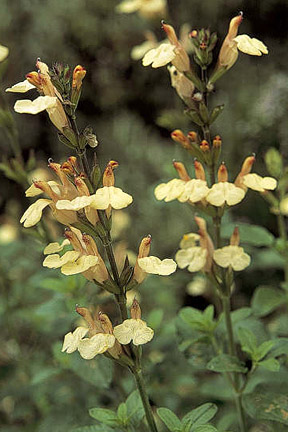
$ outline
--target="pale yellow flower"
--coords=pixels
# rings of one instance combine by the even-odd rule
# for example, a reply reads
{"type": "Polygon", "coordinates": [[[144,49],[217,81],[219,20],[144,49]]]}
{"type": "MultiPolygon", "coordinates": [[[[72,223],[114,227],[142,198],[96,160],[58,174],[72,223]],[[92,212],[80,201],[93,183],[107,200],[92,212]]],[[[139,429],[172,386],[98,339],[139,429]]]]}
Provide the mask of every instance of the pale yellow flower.
{"type": "Polygon", "coordinates": [[[198,179],[192,179],[188,181],[187,181],[184,187],[184,191],[182,193],[178,198],[179,202],[184,202],[188,201],[192,203],[195,203],[200,201],[206,197],[209,191],[206,181],[198,179]]]}
{"type": "Polygon", "coordinates": [[[9,49],[7,47],[0,45],[0,62],[4,61],[7,57],[9,53],[9,49]]]}
{"type": "Polygon", "coordinates": [[[23,81],[16,84],[11,87],[6,89],[5,91],[8,92],[25,93],[30,90],[32,89],[36,89],[36,87],[32,84],[31,84],[27,79],[23,81]]]}
{"type": "Polygon", "coordinates": [[[184,190],[186,182],[180,179],[173,179],[166,183],[162,183],[158,185],[155,189],[154,193],[157,200],[163,200],[163,198],[165,202],[169,202],[180,197],[184,190]]]}
{"type": "Polygon", "coordinates": [[[58,254],[53,254],[49,255],[44,259],[43,264],[44,267],[53,268],[59,268],[68,263],[72,261],[73,263],[79,257],[80,253],[76,251],[67,251],[62,257],[58,254]]]}
{"type": "Polygon", "coordinates": [[[133,344],[137,346],[140,345],[145,344],[150,341],[153,337],[154,333],[153,329],[149,328],[146,323],[140,319],[127,319],[121,324],[115,327],[113,332],[116,338],[120,343],[124,345],[128,344],[132,341],[133,344]]]}
{"type": "Polygon", "coordinates": [[[47,245],[44,250],[43,253],[45,255],[54,254],[59,252],[62,251],[65,246],[70,245],[70,243],[68,239],[65,239],[60,245],[58,242],[54,242],[47,245]]]}
{"type": "Polygon", "coordinates": [[[192,97],[195,87],[192,81],[188,79],[185,75],[177,70],[175,66],[172,65],[167,67],[170,74],[171,81],[171,85],[176,91],[181,99],[190,98],[192,97]]]}
{"type": "Polygon", "coordinates": [[[199,276],[195,276],[192,282],[189,283],[186,288],[187,293],[192,296],[199,296],[205,294],[205,293],[207,290],[207,279],[204,277],[199,276]]]}
{"type": "Polygon", "coordinates": [[[27,228],[31,227],[37,224],[40,220],[42,216],[43,209],[49,205],[51,204],[51,200],[47,199],[39,199],[28,208],[25,212],[20,220],[20,223],[24,223],[24,227],[27,228]]]}
{"type": "Polygon", "coordinates": [[[154,274],[163,275],[161,276],[169,275],[176,271],[177,266],[173,259],[165,259],[161,261],[158,257],[152,256],[148,256],[146,257],[140,258],[138,259],[138,263],[140,267],[143,271],[147,273],[154,274]]]}
{"type": "Polygon", "coordinates": [[[176,47],[175,46],[170,44],[171,43],[163,43],[158,46],[158,47],[151,50],[146,53],[142,60],[142,62],[143,66],[147,66],[151,65],[153,69],[154,68],[158,68],[164,66],[168,64],[174,60],[176,56],[176,52],[175,51],[176,47]]]}
{"type": "MultiPolygon", "coordinates": [[[[32,184],[25,192],[25,196],[28,197],[32,197],[36,196],[41,195],[44,191],[36,187],[34,183],[32,183],[32,184]]],[[[52,191],[59,195],[61,194],[61,191],[59,185],[56,181],[48,181],[47,184],[51,187],[52,191]]]]}
{"type": "Polygon", "coordinates": [[[146,18],[154,18],[155,16],[159,16],[163,17],[166,12],[166,8],[167,4],[166,0],[123,0],[118,6],[117,4],[116,11],[119,13],[131,13],[138,12],[142,16],[146,18]]]}
{"type": "Polygon", "coordinates": [[[248,35],[244,34],[243,35],[239,35],[232,40],[237,43],[237,49],[244,53],[251,55],[260,56],[263,54],[268,54],[268,50],[266,46],[259,40],[255,38],[250,38],[248,35]]]}
{"type": "Polygon", "coordinates": [[[252,175],[251,173],[246,175],[243,178],[243,184],[247,187],[256,191],[263,192],[267,190],[272,190],[276,189],[277,185],[277,180],[271,177],[261,177],[260,175],[253,173],[252,175]]]}
{"type": "Polygon", "coordinates": [[[182,269],[188,266],[188,271],[193,272],[197,272],[202,270],[205,268],[207,259],[208,251],[200,246],[188,247],[190,248],[181,249],[177,252],[175,258],[178,266],[182,269]]]}
{"type": "Polygon", "coordinates": [[[85,336],[88,333],[89,329],[85,327],[77,327],[72,334],[72,331],[65,335],[63,344],[62,348],[62,352],[66,352],[65,351],[69,354],[75,352],[78,348],[79,343],[85,336]]]}
{"type": "Polygon", "coordinates": [[[246,193],[240,188],[236,186],[232,183],[226,182],[220,182],[215,184],[214,184],[208,193],[206,197],[207,202],[215,206],[219,207],[224,205],[225,203],[230,206],[235,205],[242,201],[246,193]]]}
{"type": "Polygon", "coordinates": [[[251,259],[249,255],[245,253],[243,248],[235,245],[231,245],[218,249],[216,249],[213,254],[213,258],[217,265],[224,268],[231,266],[234,271],[240,271],[244,269],[250,265],[251,259]]]}
{"type": "Polygon", "coordinates": [[[61,273],[65,275],[71,275],[76,274],[83,273],[90,269],[91,268],[96,266],[99,262],[99,260],[97,256],[91,255],[81,255],[76,261],[72,261],[68,262],[64,265],[61,268],[61,273]]]}
{"type": "Polygon", "coordinates": [[[184,234],[180,242],[180,248],[183,249],[187,249],[191,247],[193,247],[199,244],[200,239],[200,235],[195,233],[186,233],[188,234],[184,234]]]}
{"type": "Polygon", "coordinates": [[[27,99],[25,100],[19,100],[15,102],[14,108],[15,112],[20,113],[33,114],[33,115],[37,114],[42,111],[56,108],[58,99],[56,97],[46,96],[39,96],[39,97],[32,101],[27,99]]]}
{"type": "Polygon", "coordinates": [[[286,215],[284,216],[288,216],[288,196],[287,196],[283,198],[280,203],[280,210],[281,214],[286,215]]]}

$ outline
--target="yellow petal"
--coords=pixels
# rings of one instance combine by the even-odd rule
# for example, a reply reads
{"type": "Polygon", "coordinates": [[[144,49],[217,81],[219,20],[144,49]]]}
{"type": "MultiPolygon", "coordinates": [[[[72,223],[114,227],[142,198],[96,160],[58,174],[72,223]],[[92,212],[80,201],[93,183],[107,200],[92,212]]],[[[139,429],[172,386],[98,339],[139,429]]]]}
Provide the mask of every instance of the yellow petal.
{"type": "Polygon", "coordinates": [[[201,247],[191,247],[187,249],[183,249],[178,251],[176,254],[175,258],[177,263],[180,269],[181,268],[182,269],[188,266],[188,271],[193,272],[201,271],[205,266],[206,265],[207,255],[207,250],[201,247]]]}
{"type": "Polygon", "coordinates": [[[84,255],[75,261],[70,261],[65,264],[61,267],[61,272],[65,275],[69,275],[78,274],[84,272],[90,268],[93,267],[99,263],[99,258],[93,255],[84,255]]]}
{"type": "Polygon", "coordinates": [[[169,275],[176,271],[177,266],[173,259],[164,259],[162,262],[158,257],[152,256],[148,256],[150,257],[138,258],[138,263],[141,269],[147,273],[154,274],[163,275],[169,275]]]}
{"type": "Polygon", "coordinates": [[[198,179],[193,179],[187,182],[186,182],[183,193],[181,195],[178,199],[181,202],[185,202],[189,200],[189,201],[193,203],[198,202],[205,198],[207,194],[209,191],[206,181],[205,181],[198,179]]]}
{"type": "Polygon", "coordinates": [[[262,177],[257,174],[250,174],[252,173],[245,175],[243,178],[243,182],[245,186],[251,189],[261,192],[265,192],[265,190],[272,190],[276,189],[277,185],[277,180],[271,177],[262,177]]]}
{"type": "Polygon", "coordinates": [[[25,80],[23,81],[18,83],[9,88],[8,88],[4,91],[9,92],[24,93],[32,89],[33,89],[37,88],[27,80],[25,80]]]}
{"type": "Polygon", "coordinates": [[[70,244],[70,243],[68,239],[65,239],[60,245],[58,242],[54,242],[47,245],[44,250],[43,253],[45,255],[54,254],[58,252],[62,251],[65,246],[70,244]]]}
{"type": "Polygon", "coordinates": [[[125,0],[116,6],[116,11],[119,13],[132,13],[137,11],[141,6],[141,0],[125,0]]]}
{"type": "Polygon", "coordinates": [[[43,209],[48,206],[51,202],[51,200],[47,199],[39,199],[28,208],[25,212],[20,220],[20,224],[24,222],[24,227],[27,228],[33,226],[39,222],[42,216],[43,209]]]}
{"type": "Polygon", "coordinates": [[[283,198],[280,203],[280,210],[281,214],[286,215],[284,216],[288,216],[288,196],[287,196],[283,198]]]}
{"type": "Polygon", "coordinates": [[[58,200],[56,204],[56,208],[59,210],[69,210],[78,211],[90,205],[92,201],[94,196],[93,195],[91,196],[83,196],[77,197],[74,199],[70,201],[71,200],[58,200]]]}
{"type": "Polygon", "coordinates": [[[224,268],[231,266],[234,271],[239,271],[244,269],[250,265],[251,259],[249,255],[245,253],[242,247],[230,245],[214,251],[213,256],[214,261],[220,266],[224,268]]]}
{"type": "Polygon", "coordinates": [[[101,188],[96,191],[95,195],[92,195],[93,199],[91,202],[91,207],[96,209],[100,209],[102,210],[106,209],[111,205],[115,209],[121,209],[126,207],[131,204],[133,200],[132,196],[124,192],[119,188],[112,186],[106,186],[101,188]]]}
{"type": "Polygon", "coordinates": [[[81,340],[78,345],[78,350],[82,358],[88,360],[92,359],[97,355],[103,353],[114,346],[115,342],[115,336],[110,334],[98,333],[90,338],[86,338],[81,340]]]}
{"type": "Polygon", "coordinates": [[[206,197],[207,202],[213,205],[218,207],[223,206],[226,202],[230,206],[237,204],[244,199],[245,193],[241,188],[237,187],[232,183],[226,182],[220,182],[215,184],[214,184],[208,193],[206,197]]]}
{"type": "Polygon", "coordinates": [[[180,179],[173,179],[167,183],[163,183],[158,185],[155,189],[154,193],[157,200],[165,200],[165,202],[169,202],[180,197],[184,190],[186,182],[180,179]]]}
{"type": "Polygon", "coordinates": [[[233,39],[237,44],[237,48],[244,53],[251,55],[261,56],[263,54],[268,54],[268,50],[266,46],[259,40],[255,38],[251,38],[247,35],[243,34],[245,35],[239,35],[233,39]]]}
{"type": "Polygon", "coordinates": [[[82,327],[78,327],[73,333],[71,332],[65,335],[63,344],[61,352],[65,352],[65,351],[69,354],[77,350],[80,341],[82,340],[89,330],[88,328],[82,327]]]}
{"type": "MultiPolygon", "coordinates": [[[[25,191],[25,196],[28,197],[32,197],[37,196],[43,193],[43,191],[39,188],[36,187],[33,182],[33,184],[25,191]]],[[[55,193],[60,194],[60,186],[57,182],[53,181],[47,181],[48,184],[55,193]]]]}
{"type": "Polygon", "coordinates": [[[149,328],[145,322],[139,319],[127,319],[121,324],[115,327],[113,332],[116,338],[121,344],[126,345],[132,341],[134,345],[140,345],[144,344],[148,342],[153,338],[154,332],[151,328],[149,328]]]}
{"type": "Polygon", "coordinates": [[[191,247],[195,247],[198,242],[199,244],[200,236],[199,234],[191,233],[186,233],[188,234],[184,234],[181,240],[180,244],[180,248],[182,249],[186,249],[191,247]]]}
{"type": "Polygon", "coordinates": [[[146,53],[142,61],[143,66],[147,66],[151,64],[152,68],[156,68],[161,67],[168,64],[169,63],[174,59],[176,55],[175,50],[175,46],[174,46],[170,44],[160,44],[159,47],[151,50],[146,53]]]}
{"type": "Polygon", "coordinates": [[[48,256],[44,259],[43,264],[44,267],[53,268],[59,268],[65,265],[66,263],[73,262],[79,257],[80,253],[76,251],[67,251],[61,258],[59,254],[53,254],[48,256]]]}
{"type": "Polygon", "coordinates": [[[0,45],[0,62],[4,61],[7,57],[9,53],[9,49],[7,47],[0,45]]]}
{"type": "Polygon", "coordinates": [[[18,113],[36,114],[50,108],[56,107],[57,101],[57,97],[45,96],[40,96],[33,101],[29,100],[17,100],[14,106],[14,110],[18,113]]]}

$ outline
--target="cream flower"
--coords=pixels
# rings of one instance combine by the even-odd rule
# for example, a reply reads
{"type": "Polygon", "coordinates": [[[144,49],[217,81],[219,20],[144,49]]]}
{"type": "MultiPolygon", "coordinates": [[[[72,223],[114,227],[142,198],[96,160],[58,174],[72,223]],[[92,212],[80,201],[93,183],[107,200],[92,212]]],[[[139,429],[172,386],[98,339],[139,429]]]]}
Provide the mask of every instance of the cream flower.
{"type": "Polygon", "coordinates": [[[165,14],[166,6],[166,0],[123,0],[116,8],[117,13],[130,13],[137,12],[141,15],[147,18],[153,18],[153,17],[165,14]]]}
{"type": "Polygon", "coordinates": [[[39,199],[28,208],[25,212],[20,220],[20,223],[24,223],[24,227],[27,228],[31,227],[37,224],[40,220],[42,216],[43,209],[49,205],[51,204],[51,200],[47,199],[39,199]]]}
{"type": "Polygon", "coordinates": [[[112,186],[105,186],[98,189],[94,195],[78,197],[71,201],[67,200],[59,200],[56,204],[56,208],[59,210],[72,210],[77,211],[88,206],[92,208],[97,209],[105,210],[110,206],[115,209],[121,209],[126,207],[131,204],[133,200],[132,196],[124,192],[119,188],[112,186]]]}
{"type": "Polygon", "coordinates": [[[70,245],[70,243],[68,239],[65,239],[60,245],[58,242],[54,242],[47,245],[44,250],[43,253],[45,255],[54,254],[63,250],[63,249],[66,245],[70,245]]]}
{"type": "Polygon", "coordinates": [[[115,327],[113,332],[116,338],[120,343],[124,345],[128,344],[132,341],[134,345],[141,345],[146,343],[150,341],[153,337],[154,333],[153,329],[149,328],[146,323],[140,319],[127,319],[121,324],[115,327]]]}
{"type": "MultiPolygon", "coordinates": [[[[25,191],[25,196],[28,197],[32,197],[36,196],[41,195],[44,191],[36,187],[34,183],[25,191]]],[[[52,191],[59,195],[61,194],[60,188],[58,183],[54,181],[48,181],[47,184],[51,187],[52,191]]]]}
{"type": "Polygon", "coordinates": [[[217,265],[224,268],[231,266],[234,271],[240,271],[244,269],[250,265],[251,259],[249,255],[245,253],[243,248],[235,245],[230,245],[224,247],[220,249],[216,249],[213,254],[213,258],[217,265]]]}
{"type": "Polygon", "coordinates": [[[200,201],[206,197],[209,190],[206,181],[198,179],[192,179],[188,181],[187,181],[184,187],[184,191],[183,192],[178,198],[179,202],[184,202],[188,201],[192,203],[195,203],[200,201]]]}
{"type": "Polygon", "coordinates": [[[53,268],[59,268],[68,263],[72,261],[73,262],[79,257],[80,253],[76,251],[67,251],[62,257],[58,254],[53,254],[48,256],[44,259],[43,264],[44,267],[53,268]]]}
{"type": "Polygon", "coordinates": [[[91,255],[84,255],[75,261],[72,261],[68,262],[61,267],[61,273],[65,275],[70,275],[82,273],[86,272],[89,269],[95,266],[99,263],[99,260],[97,256],[91,255]]]}
{"type": "Polygon", "coordinates": [[[260,56],[263,54],[268,54],[268,50],[266,46],[259,40],[255,38],[250,38],[248,35],[244,34],[243,35],[239,35],[232,40],[236,42],[238,50],[239,50],[244,53],[251,55],[260,56]]]}
{"type": "Polygon", "coordinates": [[[183,249],[188,249],[188,248],[196,246],[198,244],[199,244],[200,239],[200,235],[195,233],[187,233],[189,234],[184,234],[180,242],[180,248],[183,249]]]}
{"type": "Polygon", "coordinates": [[[25,81],[20,82],[5,90],[7,92],[25,93],[28,91],[32,89],[36,89],[36,87],[27,80],[23,80],[25,81]]]}
{"type": "Polygon", "coordinates": [[[143,66],[147,66],[151,65],[153,69],[154,68],[158,68],[166,65],[172,61],[176,57],[175,48],[177,48],[169,43],[163,43],[156,48],[151,50],[146,53],[142,60],[142,62],[143,66]]]}
{"type": "Polygon", "coordinates": [[[171,81],[171,85],[176,91],[180,97],[181,99],[190,98],[192,97],[195,87],[192,81],[187,78],[184,74],[178,71],[177,70],[175,66],[172,65],[167,67],[170,74],[171,81]]]}
{"type": "Polygon", "coordinates": [[[152,256],[148,256],[146,257],[140,258],[138,259],[138,263],[140,267],[143,271],[147,273],[154,274],[163,275],[163,276],[172,274],[176,270],[177,266],[173,259],[164,259],[162,262],[158,257],[152,256]]]}
{"type": "Polygon", "coordinates": [[[7,47],[0,45],[0,62],[4,61],[7,57],[9,53],[9,49],[7,47]]]}
{"type": "Polygon", "coordinates": [[[240,188],[236,186],[232,183],[226,182],[220,182],[215,184],[214,184],[208,193],[206,197],[207,202],[213,205],[218,207],[222,206],[226,203],[230,206],[235,205],[242,201],[246,193],[240,188]]]}
{"type": "Polygon", "coordinates": [[[71,332],[65,335],[63,344],[61,352],[65,352],[65,351],[69,354],[75,352],[78,348],[79,343],[89,331],[89,329],[85,327],[79,327],[75,329],[73,333],[71,332]]]}
{"type": "Polygon", "coordinates": [[[90,338],[85,338],[80,340],[77,348],[82,358],[89,360],[93,359],[96,355],[101,354],[105,352],[114,346],[115,342],[115,336],[111,334],[98,333],[90,338]]]}
{"type": "Polygon", "coordinates": [[[208,254],[207,250],[199,246],[191,247],[179,250],[176,254],[175,258],[178,266],[182,269],[188,266],[188,271],[193,272],[197,272],[203,270],[206,264],[208,254]]]}
{"type": "Polygon", "coordinates": [[[39,97],[32,101],[27,99],[25,100],[19,100],[15,102],[14,108],[15,112],[19,113],[23,113],[32,114],[34,115],[45,110],[56,108],[58,99],[56,97],[46,96],[39,96],[39,97]]]}
{"type": "Polygon", "coordinates": [[[155,189],[154,193],[157,200],[163,200],[163,198],[165,202],[169,202],[180,197],[184,190],[186,182],[180,179],[173,179],[167,183],[162,183],[158,185],[155,189]]]}
{"type": "Polygon", "coordinates": [[[257,174],[250,174],[252,173],[245,175],[243,178],[243,182],[245,186],[251,189],[261,192],[265,192],[265,190],[272,190],[276,189],[277,185],[277,180],[271,177],[262,177],[257,174]]]}

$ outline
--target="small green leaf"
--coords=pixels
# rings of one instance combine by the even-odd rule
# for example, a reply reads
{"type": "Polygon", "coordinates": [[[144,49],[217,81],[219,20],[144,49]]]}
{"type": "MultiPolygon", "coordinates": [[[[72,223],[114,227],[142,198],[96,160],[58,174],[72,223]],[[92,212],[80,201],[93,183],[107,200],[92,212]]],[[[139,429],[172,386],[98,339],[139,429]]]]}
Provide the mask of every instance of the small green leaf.
{"type": "Polygon", "coordinates": [[[274,341],[274,345],[270,352],[270,356],[275,357],[277,357],[281,355],[286,354],[288,355],[288,338],[286,338],[282,337],[284,338],[279,338],[272,340],[274,341]]]}
{"type": "Polygon", "coordinates": [[[279,363],[276,359],[272,358],[271,358],[258,362],[258,366],[262,367],[270,371],[274,372],[278,372],[280,368],[280,364],[279,363]]]}
{"type": "Polygon", "coordinates": [[[180,432],[182,428],[182,424],[178,417],[169,409],[167,408],[159,408],[158,410],[157,408],[157,413],[161,419],[167,427],[171,432],[180,432]]]}
{"type": "Polygon", "coordinates": [[[136,390],[130,394],[126,400],[127,413],[129,418],[130,423],[131,423],[136,426],[140,423],[143,418],[145,414],[145,413],[141,399],[139,392],[136,390]]]}
{"type": "Polygon", "coordinates": [[[189,412],[183,417],[182,422],[184,428],[187,424],[191,424],[192,428],[191,432],[192,431],[194,432],[194,428],[198,427],[196,426],[204,425],[210,420],[214,417],[218,409],[216,405],[211,403],[206,403],[189,412]]]}
{"type": "MultiPolygon", "coordinates": [[[[245,243],[250,244],[254,246],[271,246],[274,242],[275,238],[268,230],[263,227],[246,223],[238,223],[240,238],[241,243],[245,243]]],[[[235,227],[235,224],[229,223],[225,225],[224,224],[222,234],[223,238],[230,238],[231,235],[235,227]]]]}
{"type": "Polygon", "coordinates": [[[268,287],[264,286],[259,286],[256,290],[253,296],[251,304],[253,311],[255,315],[260,317],[268,315],[270,313],[278,307],[288,301],[287,297],[283,291],[268,287]]]}
{"type": "Polygon", "coordinates": [[[258,362],[259,361],[263,359],[273,347],[275,343],[275,341],[271,340],[270,341],[266,341],[264,342],[254,350],[253,359],[258,362]]]}
{"type": "Polygon", "coordinates": [[[93,408],[89,410],[89,415],[100,422],[110,426],[115,426],[118,424],[118,420],[117,416],[115,412],[109,409],[99,408],[93,408]]]}
{"type": "Polygon", "coordinates": [[[207,365],[207,369],[216,372],[240,372],[244,373],[247,372],[247,369],[243,364],[237,357],[228,355],[226,354],[221,354],[211,359],[207,365]]]}
{"type": "Polygon", "coordinates": [[[241,326],[238,330],[238,337],[243,351],[244,351],[252,355],[254,352],[257,346],[257,340],[254,334],[249,329],[242,327],[241,326]]]}
{"type": "Polygon", "coordinates": [[[126,425],[128,420],[127,412],[127,408],[125,403],[122,403],[118,406],[117,413],[118,418],[122,424],[126,425]]]}
{"type": "Polygon", "coordinates": [[[255,419],[276,421],[286,425],[288,425],[288,396],[283,394],[269,392],[268,390],[262,392],[258,392],[244,396],[243,402],[244,404],[244,408],[249,415],[255,419]]]}
{"type": "Polygon", "coordinates": [[[192,327],[194,330],[205,333],[210,333],[214,330],[217,325],[217,322],[213,320],[214,310],[213,306],[208,306],[205,311],[201,311],[197,309],[190,307],[186,307],[182,309],[179,314],[181,319],[192,327]]]}

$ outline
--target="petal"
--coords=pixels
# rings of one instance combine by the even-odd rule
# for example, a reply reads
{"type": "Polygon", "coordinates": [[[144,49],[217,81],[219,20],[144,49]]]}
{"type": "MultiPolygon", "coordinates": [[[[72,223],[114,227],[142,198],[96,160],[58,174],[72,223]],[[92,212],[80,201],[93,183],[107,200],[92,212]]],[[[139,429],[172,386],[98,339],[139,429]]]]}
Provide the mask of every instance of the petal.
{"type": "Polygon", "coordinates": [[[180,243],[180,247],[181,249],[185,249],[193,247],[195,247],[197,243],[200,239],[200,235],[199,234],[191,233],[186,233],[188,234],[184,234],[182,238],[180,243]]]}
{"type": "Polygon", "coordinates": [[[135,325],[134,320],[133,320],[128,319],[123,321],[123,323],[115,327],[114,328],[113,333],[116,338],[121,344],[125,345],[131,342],[132,339],[134,334],[134,329],[135,325]]]}
{"type": "Polygon", "coordinates": [[[245,197],[245,192],[240,188],[236,186],[232,183],[226,182],[221,182],[214,184],[208,193],[206,197],[207,202],[215,206],[219,207],[225,204],[226,201],[229,206],[234,205],[240,202],[245,197]]]}
{"type": "Polygon", "coordinates": [[[48,206],[51,202],[51,200],[47,199],[39,199],[29,207],[28,208],[25,212],[20,220],[20,224],[24,222],[24,227],[27,228],[33,226],[39,222],[42,216],[43,209],[48,206]]]}
{"type": "Polygon", "coordinates": [[[146,53],[142,61],[143,66],[147,66],[151,64],[153,68],[156,68],[161,67],[171,62],[175,57],[176,56],[175,51],[175,46],[174,46],[170,44],[160,44],[159,47],[151,50],[146,53]]]}
{"type": "Polygon", "coordinates": [[[265,190],[274,190],[277,186],[277,180],[271,177],[264,177],[264,178],[259,175],[254,173],[252,175],[251,173],[246,175],[243,178],[243,182],[245,186],[251,189],[255,190],[259,192],[265,192],[265,190]]]}
{"type": "MultiPolygon", "coordinates": [[[[135,326],[134,330],[133,343],[133,344],[137,346],[140,345],[145,344],[150,341],[153,337],[154,336],[154,332],[152,328],[148,327],[147,324],[142,321],[145,325],[138,325],[138,327],[135,326]]],[[[142,320],[138,320],[136,321],[140,321],[142,320]]]]}
{"type": "MultiPolygon", "coordinates": [[[[41,189],[36,187],[33,182],[33,184],[25,191],[25,196],[28,197],[32,197],[37,196],[43,193],[43,189],[42,191],[41,189]]],[[[60,194],[60,186],[57,182],[53,181],[48,181],[47,183],[55,193],[60,194]]]]}
{"type": "Polygon", "coordinates": [[[0,45],[0,62],[4,61],[7,57],[9,53],[9,49],[7,47],[0,45]]]}
{"type": "Polygon", "coordinates": [[[124,192],[119,188],[113,187],[115,186],[111,186],[109,187],[110,197],[110,203],[113,209],[121,209],[126,207],[131,204],[133,200],[132,196],[124,192]]]}
{"type": "Polygon", "coordinates": [[[146,273],[162,275],[169,275],[174,272],[176,271],[177,266],[174,260],[170,259],[164,259],[162,262],[158,257],[152,256],[148,256],[150,257],[138,258],[138,263],[141,269],[145,271],[146,273]]]}
{"type": "Polygon", "coordinates": [[[76,251],[67,251],[61,258],[59,254],[53,254],[48,256],[44,259],[43,264],[44,267],[53,268],[59,268],[70,262],[73,262],[79,257],[80,253],[76,251]]]}
{"type": "Polygon", "coordinates": [[[45,96],[40,96],[33,101],[29,100],[17,100],[14,106],[14,110],[18,113],[36,114],[50,108],[56,107],[57,101],[57,97],[45,96]]]}
{"type": "Polygon", "coordinates": [[[23,81],[13,85],[12,87],[6,89],[5,91],[8,92],[24,93],[32,89],[33,89],[37,88],[27,80],[25,80],[23,81]]]}
{"type": "Polygon", "coordinates": [[[86,338],[81,340],[78,345],[78,350],[82,358],[89,360],[93,358],[97,355],[103,353],[114,346],[115,342],[115,336],[110,334],[99,333],[88,339],[86,338]]]}
{"type": "Polygon", "coordinates": [[[125,345],[131,342],[132,339],[134,345],[138,345],[147,343],[153,338],[154,332],[151,328],[148,327],[146,323],[140,319],[127,319],[121,324],[115,327],[113,332],[116,338],[121,344],[125,345]]]}
{"type": "Polygon", "coordinates": [[[242,189],[236,186],[232,183],[224,182],[226,183],[225,186],[226,187],[225,196],[226,201],[229,206],[235,205],[242,201],[245,196],[245,191],[242,189]]]}
{"type": "Polygon", "coordinates": [[[255,38],[251,38],[247,35],[243,34],[245,35],[239,35],[233,39],[237,44],[237,48],[244,53],[251,55],[261,56],[263,52],[263,54],[268,54],[268,50],[267,48],[262,42],[255,38]]]}
{"type": "Polygon", "coordinates": [[[93,200],[94,195],[90,196],[83,196],[77,197],[74,199],[70,201],[71,200],[58,200],[56,203],[56,208],[59,210],[69,210],[78,211],[90,205],[93,200]]]}
{"type": "Polygon", "coordinates": [[[62,251],[65,246],[70,244],[69,240],[67,239],[65,239],[61,244],[61,245],[57,242],[55,242],[48,244],[45,248],[43,252],[44,255],[54,254],[58,252],[62,251]]]}
{"type": "Polygon", "coordinates": [[[71,332],[65,335],[63,344],[61,352],[65,352],[65,350],[68,354],[73,352],[77,350],[79,343],[84,337],[90,329],[83,327],[78,327],[73,333],[71,332]]]}
{"type": "Polygon", "coordinates": [[[220,267],[226,268],[230,266],[236,271],[240,271],[249,266],[251,259],[249,255],[244,252],[243,248],[238,246],[230,245],[220,249],[216,249],[213,254],[213,258],[217,265],[222,266],[220,267]]]}
{"type": "Polygon", "coordinates": [[[202,270],[205,266],[207,258],[207,250],[201,247],[191,247],[191,248],[179,250],[176,254],[175,258],[177,263],[180,269],[181,268],[182,269],[188,266],[188,271],[192,272],[196,272],[202,270]]]}
{"type": "Polygon", "coordinates": [[[206,181],[205,181],[198,179],[193,179],[187,182],[186,182],[184,190],[180,197],[178,198],[180,202],[185,202],[189,200],[190,202],[194,203],[200,201],[205,198],[207,194],[209,191],[206,181]]]}
{"type": "Polygon", "coordinates": [[[165,202],[169,202],[173,200],[178,198],[184,191],[185,186],[186,182],[180,179],[173,179],[167,183],[163,183],[157,186],[155,189],[154,193],[157,200],[162,200],[164,198],[165,202]]]}
{"type": "Polygon", "coordinates": [[[80,257],[80,258],[73,262],[68,262],[62,266],[61,270],[62,274],[66,275],[70,275],[77,274],[84,272],[90,268],[95,266],[95,265],[99,264],[99,259],[97,256],[91,255],[84,255],[80,257]]]}
{"type": "Polygon", "coordinates": [[[125,0],[116,6],[116,11],[119,13],[132,13],[137,11],[141,6],[141,0],[125,0]]]}

